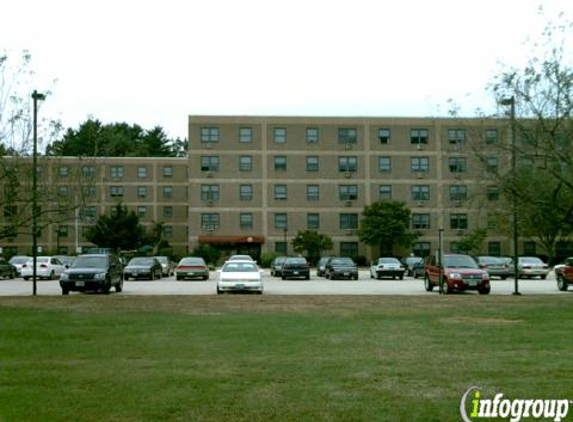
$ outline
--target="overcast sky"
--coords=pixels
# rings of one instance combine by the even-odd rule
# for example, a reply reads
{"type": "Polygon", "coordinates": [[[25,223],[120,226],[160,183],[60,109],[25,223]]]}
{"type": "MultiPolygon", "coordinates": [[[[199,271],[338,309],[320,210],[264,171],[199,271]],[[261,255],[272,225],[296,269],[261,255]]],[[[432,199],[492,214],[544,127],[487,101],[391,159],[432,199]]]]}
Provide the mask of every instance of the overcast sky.
{"type": "Polygon", "coordinates": [[[573,0],[354,0],[350,1],[330,0],[164,0],[114,1],[16,0],[3,2],[0,29],[0,48],[14,53],[26,48],[30,52],[38,90],[52,89],[53,93],[43,105],[42,112],[74,128],[91,116],[106,123],[117,122],[138,123],[146,129],[159,125],[172,137],[187,137],[187,118],[189,114],[385,116],[433,116],[446,114],[448,98],[453,98],[463,105],[467,115],[476,107],[489,108],[492,100],[485,92],[486,83],[505,65],[521,65],[528,52],[524,44],[528,36],[538,35],[548,19],[561,11],[573,18],[573,0]],[[540,3],[546,9],[545,15],[540,17],[538,10],[540,3]]]}

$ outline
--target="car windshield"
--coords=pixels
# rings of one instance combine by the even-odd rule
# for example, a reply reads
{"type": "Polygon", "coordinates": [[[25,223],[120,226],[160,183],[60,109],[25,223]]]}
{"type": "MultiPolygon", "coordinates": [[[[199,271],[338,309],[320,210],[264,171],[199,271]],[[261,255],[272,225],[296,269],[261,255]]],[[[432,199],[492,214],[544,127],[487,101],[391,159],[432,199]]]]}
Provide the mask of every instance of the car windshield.
{"type": "Polygon", "coordinates": [[[543,264],[543,261],[542,263],[541,259],[534,257],[522,257],[524,258],[519,258],[519,262],[521,263],[532,264],[543,264]]]}
{"type": "Polygon", "coordinates": [[[107,258],[104,256],[78,256],[74,262],[72,268],[107,268],[107,258]]]}
{"type": "Polygon", "coordinates": [[[292,264],[306,264],[306,259],[302,258],[290,258],[286,260],[285,263],[292,264]]]}
{"type": "Polygon", "coordinates": [[[258,272],[258,268],[254,263],[246,262],[229,262],[224,265],[222,272],[258,272]]]}
{"type": "Polygon", "coordinates": [[[410,265],[413,264],[417,263],[424,260],[420,257],[408,257],[405,262],[410,265]]]}
{"type": "Polygon", "coordinates": [[[201,258],[184,258],[180,261],[179,265],[205,265],[205,263],[203,259],[201,258]]]}
{"type": "Polygon", "coordinates": [[[163,256],[158,256],[160,257],[154,257],[161,263],[163,263],[167,264],[168,262],[168,258],[163,256]]]}
{"type": "MultiPolygon", "coordinates": [[[[44,263],[49,263],[49,258],[47,257],[37,257],[36,260],[37,264],[44,263]]],[[[27,261],[27,264],[32,265],[33,263],[33,258],[29,258],[27,261]]]]}
{"type": "Polygon", "coordinates": [[[354,265],[354,262],[349,258],[336,258],[338,259],[333,259],[331,262],[332,265],[354,265]]]}
{"type": "Polygon", "coordinates": [[[495,257],[489,257],[485,256],[487,257],[481,257],[479,258],[479,262],[485,264],[501,264],[504,262],[500,259],[495,257]]]}
{"type": "Polygon", "coordinates": [[[21,264],[25,263],[30,259],[26,257],[24,258],[13,258],[8,261],[12,264],[21,264]]]}
{"type": "Polygon", "coordinates": [[[445,267],[452,268],[478,268],[478,267],[474,260],[470,256],[464,255],[456,255],[452,256],[444,256],[444,261],[445,267]]]}
{"type": "Polygon", "coordinates": [[[136,265],[141,266],[149,266],[153,265],[153,259],[151,258],[133,258],[129,263],[130,266],[136,265]]]}
{"type": "Polygon", "coordinates": [[[380,258],[378,261],[379,264],[399,264],[399,262],[397,259],[393,258],[380,258]]]}

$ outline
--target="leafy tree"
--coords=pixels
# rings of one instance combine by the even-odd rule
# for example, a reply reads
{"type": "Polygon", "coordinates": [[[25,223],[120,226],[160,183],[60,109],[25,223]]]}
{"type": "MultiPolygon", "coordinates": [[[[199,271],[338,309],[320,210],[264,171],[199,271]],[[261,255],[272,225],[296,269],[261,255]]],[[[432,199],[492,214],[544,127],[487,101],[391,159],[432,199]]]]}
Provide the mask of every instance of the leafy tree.
{"type": "Polygon", "coordinates": [[[192,256],[202,257],[208,265],[215,265],[221,256],[221,251],[213,246],[206,244],[201,244],[196,247],[192,252],[192,256]]]}
{"type": "Polygon", "coordinates": [[[481,228],[476,228],[463,235],[458,242],[458,246],[460,250],[468,254],[477,255],[481,252],[484,242],[487,237],[487,229],[481,228]]]}
{"type": "Polygon", "coordinates": [[[379,201],[365,207],[358,232],[359,239],[367,245],[379,247],[380,255],[393,254],[394,247],[400,245],[408,248],[420,235],[409,230],[411,212],[406,206],[405,202],[395,201],[379,201]]]}
{"type": "Polygon", "coordinates": [[[128,211],[128,208],[118,203],[109,214],[104,214],[99,217],[95,225],[90,227],[86,232],[85,236],[87,240],[99,247],[103,247],[112,248],[118,250],[129,250],[136,249],[141,246],[145,233],[145,229],[139,222],[139,218],[134,211],[128,211]]]}
{"type": "Polygon", "coordinates": [[[161,127],[157,126],[150,130],[145,130],[137,124],[131,126],[126,123],[120,123],[104,124],[98,120],[88,119],[76,130],[69,128],[62,138],[48,146],[46,150],[48,155],[98,157],[102,156],[113,157],[165,157],[180,156],[184,154],[180,149],[186,146],[185,142],[178,139],[170,140],[161,127]]]}
{"type": "Polygon", "coordinates": [[[297,253],[302,254],[306,252],[306,256],[310,263],[316,264],[323,252],[332,250],[334,246],[332,239],[328,236],[317,232],[313,230],[305,230],[297,233],[296,237],[292,240],[293,250],[297,253]]]}

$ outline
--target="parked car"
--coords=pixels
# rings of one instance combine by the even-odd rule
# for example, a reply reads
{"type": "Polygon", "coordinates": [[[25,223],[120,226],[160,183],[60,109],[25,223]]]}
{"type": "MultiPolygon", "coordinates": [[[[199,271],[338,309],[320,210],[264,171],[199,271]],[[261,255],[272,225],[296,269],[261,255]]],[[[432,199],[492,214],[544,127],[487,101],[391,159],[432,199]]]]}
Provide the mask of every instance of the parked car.
{"type": "MultiPolygon", "coordinates": [[[[39,279],[47,279],[54,280],[60,277],[66,269],[65,267],[58,259],[51,256],[40,256],[36,258],[36,277],[39,279]]],[[[33,258],[30,258],[22,267],[21,274],[25,281],[33,277],[33,258]]]]}
{"type": "Polygon", "coordinates": [[[0,277],[2,277],[10,279],[16,278],[17,274],[17,270],[15,266],[11,264],[4,258],[0,258],[0,277]]]}
{"type": "Polygon", "coordinates": [[[412,270],[412,274],[415,279],[422,278],[424,278],[425,272],[425,260],[421,260],[413,265],[412,270]]]}
{"type": "Polygon", "coordinates": [[[301,278],[308,280],[310,279],[310,267],[305,257],[289,257],[285,259],[282,267],[281,274],[282,279],[301,278]]]}
{"type": "Polygon", "coordinates": [[[317,264],[317,268],[316,272],[317,276],[322,277],[326,275],[326,265],[328,261],[333,257],[329,256],[326,256],[320,258],[317,264]]]}
{"type": "Polygon", "coordinates": [[[161,279],[162,273],[162,266],[156,258],[152,257],[135,257],[130,260],[128,264],[123,270],[123,277],[127,282],[130,278],[137,279],[151,279],[149,280],[161,279]]]}
{"type": "Polygon", "coordinates": [[[17,271],[17,276],[21,276],[21,270],[22,266],[32,257],[26,256],[13,256],[9,261],[10,264],[14,265],[17,271]]]}
{"type": "Polygon", "coordinates": [[[518,257],[518,274],[519,278],[528,278],[539,277],[545,280],[549,272],[549,266],[545,263],[538,257],[518,257]]]}
{"type": "Polygon", "coordinates": [[[254,292],[258,294],[263,294],[262,272],[258,267],[256,263],[251,260],[232,260],[225,263],[219,273],[219,279],[217,283],[217,294],[228,292],[254,292]]]}
{"type": "Polygon", "coordinates": [[[424,282],[426,291],[432,291],[435,286],[439,286],[443,280],[443,289],[444,293],[450,293],[454,291],[476,290],[481,294],[490,294],[490,281],[488,272],[480,268],[474,259],[470,255],[456,254],[444,254],[443,259],[442,268],[440,268],[437,255],[432,255],[426,260],[424,282]]]}
{"type": "Polygon", "coordinates": [[[332,280],[341,278],[358,280],[358,270],[357,266],[351,258],[345,257],[333,257],[328,260],[326,265],[325,272],[325,278],[332,280]]]}
{"type": "Polygon", "coordinates": [[[417,264],[425,262],[423,261],[425,260],[421,257],[413,256],[408,256],[402,260],[402,262],[406,270],[406,275],[411,276],[415,275],[414,274],[414,266],[417,264]]]}
{"type": "Polygon", "coordinates": [[[280,277],[282,274],[282,267],[284,262],[287,257],[283,256],[279,256],[274,259],[271,264],[270,268],[270,272],[271,276],[276,277],[280,277]]]}
{"type": "Polygon", "coordinates": [[[479,267],[485,270],[489,273],[490,277],[494,276],[499,277],[504,280],[510,277],[514,274],[511,258],[509,261],[504,258],[492,256],[477,256],[476,259],[479,267]]]}
{"type": "Polygon", "coordinates": [[[169,257],[165,256],[155,256],[154,258],[158,260],[162,267],[162,276],[167,277],[173,275],[173,264],[169,257]]]}
{"type": "Polygon", "coordinates": [[[554,268],[557,284],[557,286],[560,291],[566,291],[569,285],[573,285],[573,257],[569,257],[560,265],[554,268]]]}
{"type": "Polygon", "coordinates": [[[121,292],[123,288],[122,266],[118,258],[115,254],[85,254],[77,256],[70,268],[65,271],[60,278],[60,285],[63,295],[68,295],[70,291],[101,291],[107,294],[113,286],[116,292],[121,292]]]}
{"type": "Polygon", "coordinates": [[[200,278],[204,280],[208,280],[210,276],[209,268],[202,257],[183,257],[176,266],[174,272],[175,272],[176,280],[180,281],[189,278],[200,278]]]}
{"type": "Polygon", "coordinates": [[[54,255],[54,257],[58,259],[66,268],[69,268],[75,259],[75,257],[66,255],[54,255]]]}
{"type": "Polygon", "coordinates": [[[393,280],[397,277],[401,280],[403,279],[406,269],[398,259],[391,257],[381,257],[371,263],[370,268],[370,277],[373,278],[380,279],[384,277],[392,277],[393,280]]]}

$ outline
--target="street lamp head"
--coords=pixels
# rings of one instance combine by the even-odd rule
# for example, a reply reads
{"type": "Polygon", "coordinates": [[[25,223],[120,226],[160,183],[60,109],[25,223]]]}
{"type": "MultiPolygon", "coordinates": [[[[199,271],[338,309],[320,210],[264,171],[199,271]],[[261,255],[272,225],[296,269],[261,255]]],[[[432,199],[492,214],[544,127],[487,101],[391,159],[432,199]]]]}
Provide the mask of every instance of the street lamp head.
{"type": "Polygon", "coordinates": [[[512,97],[502,98],[499,102],[499,104],[503,106],[510,106],[515,104],[515,100],[514,96],[510,96],[512,97]]]}
{"type": "Polygon", "coordinates": [[[44,100],[46,99],[46,95],[42,93],[40,93],[35,90],[34,90],[32,94],[32,98],[35,100],[44,100]]]}

